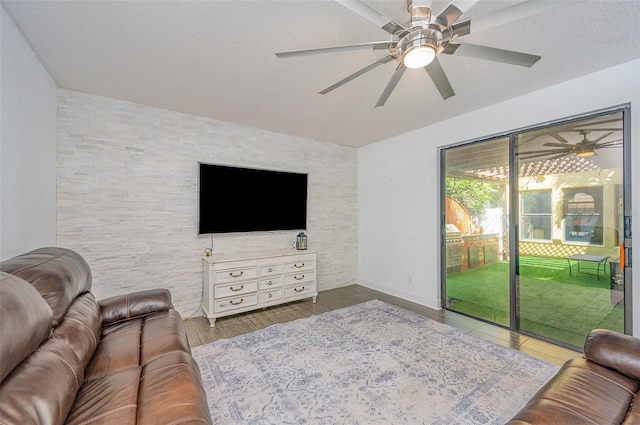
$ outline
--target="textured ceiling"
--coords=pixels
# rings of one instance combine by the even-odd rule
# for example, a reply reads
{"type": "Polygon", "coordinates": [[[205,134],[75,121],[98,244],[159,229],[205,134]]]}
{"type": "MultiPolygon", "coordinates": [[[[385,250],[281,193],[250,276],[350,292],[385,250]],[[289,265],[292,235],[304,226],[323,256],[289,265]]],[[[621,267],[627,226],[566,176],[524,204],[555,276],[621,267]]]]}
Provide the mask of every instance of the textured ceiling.
{"type": "MultiPolygon", "coordinates": [[[[531,69],[455,56],[441,56],[441,62],[457,95],[444,102],[423,69],[408,70],[384,107],[373,107],[396,67],[394,61],[376,69],[324,96],[316,93],[383,56],[385,52],[369,51],[277,59],[274,52],[374,41],[388,41],[388,34],[362,17],[332,1],[241,1],[1,1],[59,87],[145,104],[294,135],[356,147],[391,137],[447,118],[640,57],[639,25],[640,1],[581,1],[464,37],[461,41],[543,56],[531,69]]],[[[400,23],[408,19],[405,0],[366,2],[400,23]]],[[[510,1],[481,1],[464,16],[472,18],[519,2],[510,1]]],[[[436,14],[449,3],[433,0],[433,9],[436,14]]]]}

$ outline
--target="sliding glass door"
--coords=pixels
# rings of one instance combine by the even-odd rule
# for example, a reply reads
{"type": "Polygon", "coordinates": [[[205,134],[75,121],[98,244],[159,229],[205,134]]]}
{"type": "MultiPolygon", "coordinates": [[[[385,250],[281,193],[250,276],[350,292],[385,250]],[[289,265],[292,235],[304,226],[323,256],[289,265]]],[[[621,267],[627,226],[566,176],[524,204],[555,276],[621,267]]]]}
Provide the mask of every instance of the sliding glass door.
{"type": "Polygon", "coordinates": [[[624,209],[623,112],[617,112],[569,122],[519,134],[515,137],[517,165],[518,214],[515,218],[519,229],[518,256],[518,283],[517,328],[521,331],[576,347],[581,347],[589,331],[595,328],[604,328],[624,332],[624,277],[620,267],[624,235],[624,209]]]}
{"type": "Polygon", "coordinates": [[[445,189],[443,202],[445,215],[444,232],[445,256],[446,308],[509,327],[510,285],[510,270],[508,226],[509,220],[509,138],[499,138],[447,149],[444,154],[445,162],[444,173],[445,189]]]}
{"type": "Polygon", "coordinates": [[[442,150],[442,258],[443,304],[445,308],[580,350],[589,331],[596,327],[630,333],[630,286],[630,262],[625,260],[625,248],[630,246],[630,198],[630,185],[628,157],[628,109],[621,109],[518,132],[442,150]]]}

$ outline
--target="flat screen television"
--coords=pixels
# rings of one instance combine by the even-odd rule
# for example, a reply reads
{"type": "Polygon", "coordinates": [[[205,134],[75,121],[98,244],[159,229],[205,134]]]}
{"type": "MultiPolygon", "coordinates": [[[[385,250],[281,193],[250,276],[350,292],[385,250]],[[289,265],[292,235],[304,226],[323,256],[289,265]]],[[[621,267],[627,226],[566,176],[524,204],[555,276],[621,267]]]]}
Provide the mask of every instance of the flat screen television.
{"type": "Polygon", "coordinates": [[[198,231],[199,235],[222,233],[285,230],[305,230],[307,222],[307,174],[202,163],[199,164],[198,231]]]}

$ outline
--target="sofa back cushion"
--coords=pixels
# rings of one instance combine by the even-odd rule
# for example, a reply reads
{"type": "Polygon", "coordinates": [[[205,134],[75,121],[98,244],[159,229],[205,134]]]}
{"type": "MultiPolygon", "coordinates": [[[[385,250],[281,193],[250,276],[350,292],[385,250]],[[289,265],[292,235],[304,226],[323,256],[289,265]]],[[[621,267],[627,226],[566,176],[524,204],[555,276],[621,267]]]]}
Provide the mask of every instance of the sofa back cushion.
{"type": "Polygon", "coordinates": [[[78,295],[89,292],[91,288],[91,271],[85,260],[77,253],[68,249],[49,247],[51,248],[41,248],[0,263],[0,270],[21,278],[30,283],[40,294],[49,305],[53,314],[52,319],[54,327],[58,325],[68,308],[78,295]]]}
{"type": "Polygon", "coordinates": [[[100,338],[102,318],[100,308],[92,293],[87,293],[78,297],[68,310],[60,325],[53,329],[52,337],[62,340],[74,353],[82,369],[86,368],[94,353],[99,342],[100,338]]]}
{"type": "Polygon", "coordinates": [[[59,338],[50,338],[33,353],[19,364],[5,379],[0,385],[0,416],[2,424],[13,425],[40,424],[64,424],[84,377],[84,372],[72,349],[59,338]]]}
{"type": "MultiPolygon", "coordinates": [[[[100,335],[101,313],[93,295],[89,293],[79,296],[69,309],[58,326],[54,328],[50,336],[34,352],[19,363],[0,385],[0,422],[8,424],[61,424],[65,422],[85,377],[85,370],[95,351],[100,335]]],[[[27,329],[22,329],[24,333],[28,333],[27,329]]]]}
{"type": "Polygon", "coordinates": [[[52,328],[52,312],[49,306],[32,286],[28,282],[0,271],[0,384],[7,375],[24,359],[34,352],[43,341],[48,338],[52,328]]]}
{"type": "Polygon", "coordinates": [[[31,252],[1,263],[0,268],[15,275],[3,274],[0,297],[2,341],[0,349],[3,379],[0,383],[0,423],[5,424],[64,424],[85,376],[85,370],[95,351],[100,337],[102,315],[100,307],[90,292],[91,276],[87,263],[76,252],[57,248],[46,248],[31,252]],[[11,360],[5,367],[5,358],[11,360]]]}
{"type": "Polygon", "coordinates": [[[640,339],[609,330],[601,329],[596,329],[591,331],[586,340],[584,346],[584,352],[585,358],[596,363],[625,375],[637,381],[640,381],[640,339]]]}

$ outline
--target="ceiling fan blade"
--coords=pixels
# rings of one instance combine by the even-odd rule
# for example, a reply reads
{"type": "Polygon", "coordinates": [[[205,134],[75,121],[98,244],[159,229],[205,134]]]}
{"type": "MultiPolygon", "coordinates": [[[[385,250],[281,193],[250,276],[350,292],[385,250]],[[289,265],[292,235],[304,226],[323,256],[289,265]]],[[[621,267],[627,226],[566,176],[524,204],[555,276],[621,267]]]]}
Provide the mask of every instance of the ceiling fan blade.
{"type": "Polygon", "coordinates": [[[560,143],[550,142],[546,142],[548,143],[544,143],[543,146],[555,147],[566,148],[572,148],[576,145],[569,144],[568,146],[566,143],[560,143]]]}
{"type": "Polygon", "coordinates": [[[613,132],[609,132],[599,137],[593,141],[593,143],[597,143],[602,140],[614,133],[613,132]]]}
{"type": "Polygon", "coordinates": [[[362,75],[370,71],[383,64],[390,62],[394,58],[390,55],[388,55],[363,68],[348,76],[334,84],[319,92],[319,94],[326,94],[345,84],[362,75]]]}
{"type": "Polygon", "coordinates": [[[540,150],[526,151],[516,152],[515,154],[516,156],[520,155],[539,154],[543,153],[545,154],[557,152],[564,151],[564,149],[544,149],[540,150]]]}
{"type": "Polygon", "coordinates": [[[431,63],[425,67],[425,69],[438,90],[443,100],[445,100],[455,95],[455,93],[439,61],[438,57],[435,57],[431,63]]]}
{"type": "Polygon", "coordinates": [[[470,32],[474,33],[498,26],[520,19],[531,16],[550,10],[578,2],[573,0],[556,1],[534,0],[523,2],[501,9],[489,14],[471,19],[470,32]]]}
{"type": "Polygon", "coordinates": [[[541,58],[540,56],[511,51],[484,46],[464,43],[466,44],[451,43],[441,52],[444,54],[480,59],[526,67],[531,67],[541,58]]]}
{"type": "Polygon", "coordinates": [[[471,30],[471,22],[472,21],[468,20],[457,22],[451,25],[451,39],[455,39],[455,38],[464,36],[470,34],[471,30]]]}
{"type": "Polygon", "coordinates": [[[622,140],[613,140],[615,141],[603,142],[605,143],[600,143],[594,146],[595,149],[611,147],[618,147],[623,145],[622,140]]]}
{"type": "Polygon", "coordinates": [[[402,61],[397,67],[388,83],[375,106],[375,107],[379,107],[384,105],[391,94],[397,85],[400,80],[406,69],[402,61]]]}
{"type": "Polygon", "coordinates": [[[370,6],[358,0],[334,0],[339,4],[375,24],[392,35],[401,30],[408,31],[403,25],[389,18],[370,6]]]}
{"type": "Polygon", "coordinates": [[[524,161],[529,160],[539,160],[544,159],[544,161],[549,161],[557,159],[568,155],[572,153],[569,151],[563,151],[559,153],[549,151],[551,152],[539,154],[522,158],[520,159],[524,161]],[[549,155],[555,155],[550,157],[549,156],[549,155]]]}
{"type": "Polygon", "coordinates": [[[547,159],[549,161],[561,158],[566,156],[572,153],[570,151],[566,151],[566,152],[558,154],[558,155],[551,157],[547,159]]]}
{"type": "Polygon", "coordinates": [[[355,51],[377,50],[388,49],[391,43],[387,41],[382,41],[380,42],[374,42],[357,44],[337,46],[310,49],[275,53],[276,57],[281,59],[284,58],[323,54],[355,51]]]}
{"type": "MultiPolygon", "coordinates": [[[[546,155],[541,155],[537,157],[533,157],[519,158],[519,159],[521,163],[526,162],[543,161],[547,161],[550,159],[548,158],[544,158],[544,156],[548,156],[548,154],[544,154],[546,155]]],[[[563,156],[566,154],[562,154],[563,156]]]]}
{"type": "Polygon", "coordinates": [[[571,152],[568,150],[548,150],[546,151],[541,151],[537,153],[533,154],[532,152],[526,152],[516,153],[516,156],[520,157],[523,160],[535,158],[539,158],[544,157],[549,155],[560,154],[567,154],[571,152]],[[526,155],[529,154],[531,155],[526,155]]]}
{"type": "Polygon", "coordinates": [[[570,145],[570,142],[565,138],[559,134],[557,133],[551,133],[548,135],[554,138],[563,144],[568,145],[570,145]]]}
{"type": "Polygon", "coordinates": [[[438,15],[435,21],[436,23],[447,27],[451,26],[454,22],[474,5],[479,0],[459,0],[451,3],[438,15]]]}

